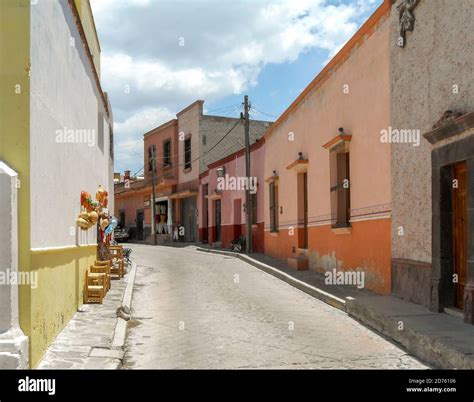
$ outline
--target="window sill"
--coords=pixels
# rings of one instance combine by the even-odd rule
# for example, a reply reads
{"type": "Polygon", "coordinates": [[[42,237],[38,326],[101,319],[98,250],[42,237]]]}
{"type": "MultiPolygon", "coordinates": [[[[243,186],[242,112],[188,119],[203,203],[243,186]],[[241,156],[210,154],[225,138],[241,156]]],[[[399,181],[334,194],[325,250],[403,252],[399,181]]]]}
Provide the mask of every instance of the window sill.
{"type": "Polygon", "coordinates": [[[270,235],[275,237],[279,236],[279,231],[270,231],[270,235]]]}
{"type": "Polygon", "coordinates": [[[331,230],[334,234],[339,235],[344,235],[351,234],[352,232],[352,227],[348,226],[346,227],[332,227],[331,230]]]}
{"type": "Polygon", "coordinates": [[[190,166],[189,168],[185,168],[183,172],[186,173],[190,172],[192,169],[190,166]]]}

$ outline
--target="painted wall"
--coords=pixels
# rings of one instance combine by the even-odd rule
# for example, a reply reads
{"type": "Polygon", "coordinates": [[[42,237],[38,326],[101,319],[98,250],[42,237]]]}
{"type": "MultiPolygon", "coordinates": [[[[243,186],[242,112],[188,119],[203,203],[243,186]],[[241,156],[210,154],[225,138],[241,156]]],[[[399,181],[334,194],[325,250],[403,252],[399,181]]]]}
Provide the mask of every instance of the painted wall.
{"type": "Polygon", "coordinates": [[[203,101],[196,101],[181,112],[177,114],[178,124],[178,177],[179,184],[178,187],[178,191],[190,189],[195,189],[197,191],[199,179],[199,161],[198,157],[200,152],[200,137],[199,126],[202,113],[203,101]],[[184,139],[189,135],[191,135],[191,161],[195,161],[191,163],[191,170],[185,172],[184,139]]]}
{"type": "Polygon", "coordinates": [[[148,148],[154,144],[156,148],[156,158],[157,162],[156,167],[156,180],[161,179],[166,173],[166,175],[177,179],[178,175],[179,167],[178,168],[179,159],[178,155],[180,142],[178,140],[178,124],[177,120],[172,120],[144,135],[144,143],[145,179],[152,179],[152,172],[149,168],[148,148]],[[171,140],[171,160],[172,166],[167,168],[163,167],[164,158],[163,143],[168,140],[171,140]]]}
{"type": "Polygon", "coordinates": [[[22,297],[30,306],[30,312],[22,319],[26,324],[24,330],[30,337],[31,365],[36,366],[44,351],[82,303],[83,279],[85,270],[92,264],[96,254],[96,233],[94,229],[84,232],[76,229],[75,220],[80,211],[80,194],[83,189],[94,195],[100,184],[111,193],[109,186],[110,181],[109,128],[103,105],[93,78],[91,65],[86,56],[68,0],[56,2],[39,2],[31,7],[30,45],[31,65],[30,128],[31,226],[31,270],[38,272],[38,288],[30,290],[29,295],[22,297]],[[71,46],[62,38],[75,38],[75,46],[71,46]]]}
{"type": "Polygon", "coordinates": [[[137,211],[142,210],[144,211],[144,221],[146,225],[151,225],[151,214],[150,207],[145,207],[144,204],[145,196],[148,200],[152,199],[150,197],[151,188],[149,187],[143,191],[134,192],[130,191],[115,195],[115,215],[119,220],[120,216],[120,211],[125,211],[126,226],[136,227],[136,219],[137,211]]]}
{"type": "MultiPolygon", "coordinates": [[[[61,37],[74,37],[77,43],[81,43],[68,2],[64,0],[60,2],[39,2],[31,8],[31,62],[32,66],[30,119],[31,123],[31,200],[32,204],[31,215],[32,222],[31,245],[32,249],[76,245],[76,237],[70,231],[80,210],[80,195],[82,189],[94,195],[100,184],[109,191],[109,131],[104,110],[91,74],[90,65],[82,46],[65,46],[61,37]],[[72,140],[75,142],[60,142],[72,140]]],[[[91,228],[85,241],[89,244],[96,243],[95,231],[91,228]]]]}
{"type": "MultiPolygon", "coordinates": [[[[30,124],[29,115],[30,103],[29,99],[30,87],[29,73],[30,69],[30,0],[23,0],[13,3],[4,1],[0,2],[0,60],[9,60],[0,64],[0,159],[4,162],[18,174],[20,188],[18,192],[18,236],[18,270],[23,271],[28,271],[30,266],[30,142],[29,134],[30,124]]],[[[20,325],[24,333],[28,335],[30,331],[30,307],[29,298],[31,289],[27,286],[19,286],[19,297],[20,325]]]]}
{"type": "MultiPolygon", "coordinates": [[[[246,203],[245,188],[233,189],[229,187],[221,191],[221,211],[222,247],[229,247],[232,240],[234,240],[236,231],[239,231],[245,235],[245,219],[244,204],[246,203]],[[240,207],[238,211],[234,210],[238,204],[240,207]]],[[[263,232],[264,210],[264,171],[265,147],[262,139],[262,146],[253,146],[251,154],[251,177],[256,177],[257,181],[257,219],[258,227],[254,227],[256,251],[263,252],[263,232]]],[[[246,176],[245,171],[245,153],[240,151],[212,164],[206,176],[202,177],[200,187],[200,193],[203,194],[205,185],[208,184],[208,189],[210,195],[218,190],[218,181],[217,170],[220,166],[225,168],[225,174],[232,178],[242,178],[246,176]]],[[[207,202],[209,218],[208,221],[208,229],[211,234],[211,240],[215,240],[213,235],[215,228],[215,200],[198,197],[198,207],[200,211],[204,210],[204,203],[207,202]]],[[[199,214],[199,226],[202,238],[203,230],[206,226],[206,217],[204,213],[199,214]]]]}
{"type": "Polygon", "coordinates": [[[372,29],[360,28],[366,31],[361,43],[343,54],[337,66],[330,71],[317,88],[307,93],[299,106],[294,109],[266,139],[265,177],[269,177],[275,169],[279,177],[278,188],[279,210],[279,233],[269,233],[269,186],[265,184],[265,249],[268,254],[283,258],[292,257],[292,247],[298,248],[296,231],[291,236],[288,228],[297,227],[297,173],[285,168],[296,160],[300,151],[310,161],[307,169],[308,179],[309,259],[311,269],[322,271],[328,269],[361,270],[366,272],[366,287],[381,293],[390,293],[390,211],[391,205],[390,144],[380,143],[381,131],[390,125],[390,83],[389,64],[390,56],[389,41],[390,27],[387,11],[372,29]],[[340,127],[344,128],[345,133],[353,135],[350,146],[351,214],[352,234],[335,234],[330,227],[331,208],[330,201],[329,151],[322,146],[336,136],[340,127]]]}
{"type": "MultiPolygon", "coordinates": [[[[474,93],[473,66],[474,30],[465,28],[472,26],[473,12],[473,4],[471,0],[421,0],[414,11],[416,22],[414,31],[407,34],[406,47],[400,48],[395,44],[398,33],[398,14],[395,5],[392,9],[391,70],[392,104],[391,109],[391,123],[392,127],[419,129],[422,134],[428,132],[446,110],[469,112],[474,110],[474,93]],[[453,91],[454,85],[458,86],[459,92],[453,91]]],[[[393,204],[392,253],[394,258],[431,263],[432,251],[432,234],[431,145],[422,137],[420,147],[414,147],[408,144],[392,144],[392,182],[393,204]],[[403,228],[403,236],[398,235],[399,227],[403,228]]]]}

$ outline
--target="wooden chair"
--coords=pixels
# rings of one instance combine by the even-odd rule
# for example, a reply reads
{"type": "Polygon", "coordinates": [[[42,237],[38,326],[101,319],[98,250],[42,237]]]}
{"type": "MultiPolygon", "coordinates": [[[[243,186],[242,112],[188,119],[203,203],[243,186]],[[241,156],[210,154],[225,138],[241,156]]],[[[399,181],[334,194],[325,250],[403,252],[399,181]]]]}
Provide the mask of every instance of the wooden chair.
{"type": "Polygon", "coordinates": [[[107,265],[94,265],[90,266],[90,275],[97,274],[106,276],[105,277],[105,292],[107,293],[111,288],[111,279],[110,264],[105,264],[107,265]]]}
{"type": "Polygon", "coordinates": [[[84,303],[98,303],[102,304],[103,299],[105,295],[104,275],[92,275],[87,271],[85,272],[84,295],[84,303]]]}
{"type": "Polygon", "coordinates": [[[120,245],[116,246],[110,245],[109,250],[112,255],[112,260],[111,273],[117,275],[118,275],[119,278],[123,278],[125,272],[124,271],[123,249],[124,248],[120,245]],[[116,267],[114,263],[116,263],[116,267]]]}

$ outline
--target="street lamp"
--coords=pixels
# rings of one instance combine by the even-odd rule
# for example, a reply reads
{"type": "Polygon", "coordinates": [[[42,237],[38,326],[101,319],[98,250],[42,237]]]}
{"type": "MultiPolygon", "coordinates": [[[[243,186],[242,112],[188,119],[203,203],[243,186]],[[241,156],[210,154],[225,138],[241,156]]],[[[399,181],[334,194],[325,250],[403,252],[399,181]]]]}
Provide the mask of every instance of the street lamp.
{"type": "Polygon", "coordinates": [[[220,167],[216,169],[217,175],[217,176],[222,178],[223,176],[224,178],[225,171],[225,167],[223,166],[221,167],[220,167]]]}

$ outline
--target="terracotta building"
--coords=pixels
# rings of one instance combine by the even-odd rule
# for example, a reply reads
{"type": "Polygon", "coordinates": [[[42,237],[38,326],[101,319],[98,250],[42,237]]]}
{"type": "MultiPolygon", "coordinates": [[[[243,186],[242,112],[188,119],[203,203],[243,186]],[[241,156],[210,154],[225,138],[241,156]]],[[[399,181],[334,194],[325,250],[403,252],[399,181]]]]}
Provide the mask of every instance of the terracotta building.
{"type": "MultiPolygon", "coordinates": [[[[196,243],[199,239],[198,228],[198,216],[199,175],[207,170],[208,165],[240,149],[244,139],[244,129],[241,119],[203,114],[204,101],[198,100],[176,114],[176,118],[144,134],[144,179],[125,181],[115,186],[115,215],[121,219],[122,225],[131,228],[132,238],[149,242],[153,241],[154,233],[158,234],[158,241],[172,240],[176,226],[181,228],[179,240],[196,243]],[[155,199],[152,203],[152,184],[153,154],[156,159],[155,184],[155,199]]],[[[251,144],[261,137],[270,123],[262,121],[252,121],[250,125],[251,144]]]]}
{"type": "Polygon", "coordinates": [[[391,292],[391,185],[390,144],[381,141],[381,131],[389,128],[390,120],[390,17],[391,1],[385,1],[271,127],[265,135],[265,253],[288,261],[290,265],[298,269],[308,269],[320,272],[345,271],[362,272],[365,277],[365,287],[383,294],[391,292]]]}

